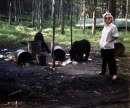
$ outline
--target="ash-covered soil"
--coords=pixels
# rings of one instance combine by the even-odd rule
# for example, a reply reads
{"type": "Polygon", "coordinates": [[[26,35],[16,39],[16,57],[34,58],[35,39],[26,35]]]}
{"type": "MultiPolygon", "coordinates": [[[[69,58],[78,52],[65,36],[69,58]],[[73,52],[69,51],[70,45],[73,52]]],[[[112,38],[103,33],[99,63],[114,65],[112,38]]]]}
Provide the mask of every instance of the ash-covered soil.
{"type": "Polygon", "coordinates": [[[0,108],[16,108],[14,107],[21,108],[130,108],[130,80],[129,81],[130,74],[129,69],[130,71],[130,57],[117,57],[118,74],[118,78],[116,81],[112,81],[108,73],[104,76],[97,75],[96,72],[100,71],[101,67],[101,62],[100,53],[96,51],[92,51],[90,57],[88,61],[83,63],[69,63],[65,65],[56,66],[55,70],[49,66],[42,66],[35,64],[31,64],[26,66],[18,65],[17,62],[13,61],[0,60],[0,108]]]}

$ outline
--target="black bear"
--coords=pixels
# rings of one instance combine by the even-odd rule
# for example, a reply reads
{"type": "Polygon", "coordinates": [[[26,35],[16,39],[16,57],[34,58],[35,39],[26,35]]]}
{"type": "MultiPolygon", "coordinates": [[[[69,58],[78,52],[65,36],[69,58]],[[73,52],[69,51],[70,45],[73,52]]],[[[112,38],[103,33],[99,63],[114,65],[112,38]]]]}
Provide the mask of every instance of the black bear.
{"type": "Polygon", "coordinates": [[[85,39],[77,41],[75,41],[72,45],[72,47],[70,51],[69,50],[71,60],[78,61],[78,62],[87,61],[90,54],[90,50],[91,46],[89,41],[85,39]]]}
{"type": "Polygon", "coordinates": [[[44,39],[43,35],[40,31],[36,33],[34,37],[34,41],[41,41],[41,47],[42,51],[47,51],[49,54],[51,52],[48,46],[45,42],[44,39]]]}

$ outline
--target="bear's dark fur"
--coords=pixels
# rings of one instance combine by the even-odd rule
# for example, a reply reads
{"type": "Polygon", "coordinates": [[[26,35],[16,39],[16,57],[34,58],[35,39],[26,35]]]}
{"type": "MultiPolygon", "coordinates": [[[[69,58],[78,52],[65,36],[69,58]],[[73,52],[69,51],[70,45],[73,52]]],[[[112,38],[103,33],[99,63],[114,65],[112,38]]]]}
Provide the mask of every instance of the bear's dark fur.
{"type": "Polygon", "coordinates": [[[41,41],[41,48],[44,52],[45,49],[49,54],[51,52],[47,44],[45,43],[43,35],[41,32],[37,32],[34,37],[34,41],[41,41]]]}
{"type": "Polygon", "coordinates": [[[72,45],[72,47],[70,51],[69,50],[71,60],[78,61],[78,62],[87,61],[90,54],[90,50],[91,46],[89,41],[84,39],[83,40],[77,41],[75,41],[72,45]]]}

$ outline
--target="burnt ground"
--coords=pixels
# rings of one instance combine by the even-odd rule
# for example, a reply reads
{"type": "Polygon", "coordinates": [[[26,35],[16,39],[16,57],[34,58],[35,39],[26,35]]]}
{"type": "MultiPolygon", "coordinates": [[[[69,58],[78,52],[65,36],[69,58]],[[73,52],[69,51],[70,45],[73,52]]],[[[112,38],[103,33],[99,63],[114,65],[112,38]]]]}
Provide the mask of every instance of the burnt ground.
{"type": "Polygon", "coordinates": [[[129,80],[130,74],[130,57],[128,56],[121,57],[117,57],[118,77],[117,81],[112,81],[108,73],[104,76],[97,75],[96,72],[100,71],[101,67],[101,62],[100,53],[97,51],[92,51],[90,57],[89,61],[82,63],[73,63],[67,64],[63,66],[57,66],[54,71],[50,66],[41,66],[36,64],[32,64],[26,67],[19,65],[14,61],[8,61],[1,59],[0,62],[0,108],[16,108],[14,107],[21,108],[130,108],[130,78],[129,80]]]}

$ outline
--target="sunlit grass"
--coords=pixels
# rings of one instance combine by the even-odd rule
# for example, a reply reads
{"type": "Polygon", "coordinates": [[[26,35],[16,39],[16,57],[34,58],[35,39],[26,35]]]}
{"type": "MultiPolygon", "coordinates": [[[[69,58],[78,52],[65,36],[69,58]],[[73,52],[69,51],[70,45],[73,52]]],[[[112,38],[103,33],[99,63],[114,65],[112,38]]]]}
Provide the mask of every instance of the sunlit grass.
{"type": "Polygon", "coordinates": [[[125,31],[119,33],[120,39],[122,42],[130,42],[130,33],[125,31]]]}
{"type": "Polygon", "coordinates": [[[30,36],[32,35],[37,32],[35,31],[31,28],[25,27],[27,26],[19,25],[10,25],[7,23],[1,21],[0,24],[1,22],[0,29],[0,42],[1,44],[5,44],[5,42],[11,42],[15,43],[16,42],[17,43],[19,41],[23,41],[23,40],[27,41],[33,38],[30,36]]]}
{"type": "MultiPolygon", "coordinates": [[[[9,25],[8,23],[0,21],[1,25],[0,26],[0,43],[3,44],[7,42],[20,43],[28,43],[26,42],[31,41],[34,39],[34,35],[39,31],[33,28],[30,28],[21,24],[17,25],[9,25]]],[[[84,33],[83,34],[83,30],[79,28],[76,28],[74,24],[73,26],[72,33],[72,40],[73,42],[77,40],[86,39],[90,41],[91,45],[91,46],[94,50],[98,50],[99,48],[99,40],[101,36],[101,29],[97,29],[95,35],[92,35],[92,31],[91,28],[86,28],[84,33]]],[[[70,46],[71,42],[71,34],[69,22],[68,20],[67,25],[65,25],[65,34],[61,34],[61,29],[60,25],[57,24],[56,28],[55,29],[55,43],[56,43],[67,46],[67,45],[70,46]]],[[[118,41],[122,42],[126,48],[126,52],[130,52],[129,41],[130,43],[130,36],[129,32],[124,31],[120,31],[122,32],[119,32],[119,37],[118,41]]],[[[46,41],[50,44],[52,40],[52,29],[49,21],[43,23],[45,23],[45,24],[43,28],[42,32],[44,36],[45,41],[46,41]],[[45,27],[48,23],[49,24],[49,25],[45,27]]]]}

